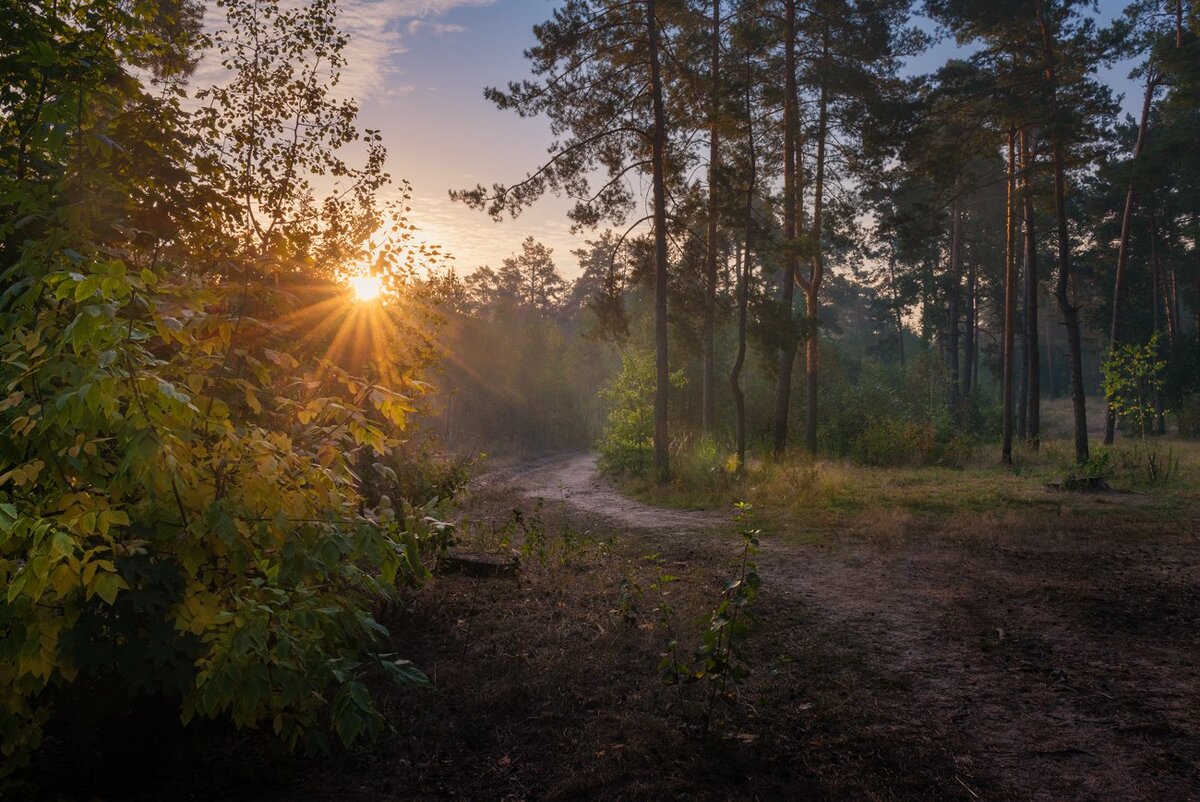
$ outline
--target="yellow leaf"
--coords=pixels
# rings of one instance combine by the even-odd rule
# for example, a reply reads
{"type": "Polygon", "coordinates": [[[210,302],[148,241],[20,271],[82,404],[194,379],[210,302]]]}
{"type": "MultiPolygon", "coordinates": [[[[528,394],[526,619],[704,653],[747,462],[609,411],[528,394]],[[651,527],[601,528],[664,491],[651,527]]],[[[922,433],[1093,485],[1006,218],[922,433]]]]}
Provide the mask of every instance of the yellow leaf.
{"type": "Polygon", "coordinates": [[[50,581],[52,586],[60,598],[65,598],[74,590],[78,587],[80,578],[78,574],[73,571],[68,563],[64,562],[59,564],[54,570],[51,575],[50,581]]]}

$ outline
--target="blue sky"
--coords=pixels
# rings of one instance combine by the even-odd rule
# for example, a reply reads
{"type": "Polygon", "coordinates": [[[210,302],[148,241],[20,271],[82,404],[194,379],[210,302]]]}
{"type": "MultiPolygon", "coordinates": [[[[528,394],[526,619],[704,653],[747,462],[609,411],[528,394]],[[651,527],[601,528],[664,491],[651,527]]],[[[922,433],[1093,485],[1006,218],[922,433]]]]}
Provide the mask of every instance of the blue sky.
{"type": "MultiPolygon", "coordinates": [[[[390,153],[389,168],[393,176],[407,178],[414,187],[413,218],[427,241],[438,243],[456,257],[455,266],[463,274],[482,264],[498,265],[501,259],[518,249],[522,239],[530,234],[553,248],[559,269],[569,277],[579,270],[569,250],[582,244],[583,236],[571,236],[565,214],[569,202],[548,196],[517,219],[496,223],[483,214],[447,200],[448,189],[517,180],[543,160],[551,139],[547,122],[498,111],[482,97],[483,88],[528,76],[523,51],[534,42],[532,26],[550,16],[554,0],[343,0],[344,22],[351,35],[344,89],[360,99],[362,125],[381,129],[390,153]]],[[[931,70],[957,51],[953,42],[946,41],[910,65],[918,71],[931,70]]],[[[1127,110],[1137,103],[1137,88],[1131,90],[1125,77],[1130,65],[1121,65],[1104,76],[1124,93],[1127,110]]],[[[1122,0],[1102,0],[1097,15],[1106,20],[1122,11],[1122,0]]]]}

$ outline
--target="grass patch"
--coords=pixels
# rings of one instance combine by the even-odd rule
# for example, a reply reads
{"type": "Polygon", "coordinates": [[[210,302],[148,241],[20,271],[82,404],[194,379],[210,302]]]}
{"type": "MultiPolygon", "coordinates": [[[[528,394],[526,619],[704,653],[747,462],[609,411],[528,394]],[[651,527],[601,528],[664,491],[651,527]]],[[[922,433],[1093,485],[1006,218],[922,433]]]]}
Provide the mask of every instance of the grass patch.
{"type": "Polygon", "coordinates": [[[999,444],[982,444],[960,466],[874,467],[843,459],[812,458],[802,454],[789,454],[778,461],[763,451],[750,455],[741,476],[730,470],[728,456],[704,439],[699,447],[684,447],[676,452],[674,479],[662,485],[646,477],[617,477],[623,491],[650,503],[687,509],[726,509],[738,499],[751,503],[773,530],[810,539],[817,533],[849,529],[867,531],[889,515],[909,514],[918,518],[945,518],[961,514],[1094,515],[1151,518],[1174,517],[1197,509],[1200,495],[1193,480],[1200,468],[1200,442],[1165,437],[1146,440],[1123,440],[1111,449],[1093,448],[1093,461],[1113,489],[1111,493],[1074,493],[1053,488],[1074,470],[1072,444],[1066,439],[1045,440],[1039,450],[1018,446],[1011,467],[998,463],[999,444]]]}

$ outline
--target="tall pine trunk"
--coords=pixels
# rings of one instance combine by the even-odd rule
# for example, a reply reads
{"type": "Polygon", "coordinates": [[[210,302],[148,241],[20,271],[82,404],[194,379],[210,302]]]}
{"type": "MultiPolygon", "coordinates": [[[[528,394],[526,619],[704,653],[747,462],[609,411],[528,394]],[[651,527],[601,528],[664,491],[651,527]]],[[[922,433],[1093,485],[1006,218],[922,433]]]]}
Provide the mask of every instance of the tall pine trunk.
{"type": "Polygon", "coordinates": [[[1006,215],[1006,231],[1004,313],[1003,333],[1002,402],[1003,428],[1002,461],[1006,464],[1012,464],[1013,422],[1013,379],[1015,332],[1016,286],[1015,177],[1015,144],[1016,134],[1014,129],[1008,131],[1006,215]]]}
{"type": "MultiPolygon", "coordinates": [[[[824,201],[824,188],[828,119],[828,95],[827,78],[822,70],[822,84],[819,92],[813,215],[811,234],[811,242],[813,250],[810,276],[802,284],[805,294],[808,325],[806,329],[806,421],[805,444],[809,453],[815,454],[817,449],[818,412],[819,330],[820,289],[824,270],[824,251],[822,241],[824,201]]],[[[821,66],[826,67],[830,46],[828,24],[823,27],[821,66]]]]}
{"type": "Polygon", "coordinates": [[[1055,294],[1063,318],[1067,336],[1071,394],[1074,423],[1074,441],[1076,462],[1080,464],[1086,463],[1089,457],[1086,414],[1086,399],[1083,386],[1081,333],[1078,308],[1071,302],[1071,252],[1065,198],[1065,153],[1060,126],[1057,92],[1056,59],[1053,46],[1053,37],[1045,11],[1043,0],[1035,0],[1035,10],[1041,32],[1046,79],[1053,125],[1051,138],[1054,179],[1054,197],[1059,265],[1055,294]]]}
{"type": "Polygon", "coordinates": [[[889,262],[890,281],[892,286],[893,298],[893,309],[895,318],[898,341],[898,352],[899,364],[903,368],[906,363],[904,340],[904,333],[903,312],[901,304],[899,287],[897,283],[896,270],[895,248],[893,247],[889,262]]]}
{"type": "Polygon", "coordinates": [[[1040,378],[1041,368],[1039,332],[1037,245],[1033,191],[1034,156],[1032,150],[1032,136],[1028,130],[1023,128],[1020,137],[1020,149],[1022,180],[1021,193],[1024,240],[1024,275],[1023,279],[1025,327],[1026,389],[1026,436],[1031,447],[1037,451],[1040,446],[1040,378]]]}
{"type": "Polygon", "coordinates": [[[665,170],[665,150],[666,138],[663,90],[659,59],[659,30],[656,18],[656,0],[645,1],[653,117],[651,167],[652,171],[655,262],[655,318],[656,386],[654,402],[654,460],[658,480],[665,481],[669,476],[668,404],[669,392],[667,294],[668,290],[665,170]]]}
{"type": "Polygon", "coordinates": [[[721,87],[720,66],[721,0],[713,0],[710,61],[711,81],[710,91],[709,128],[708,198],[705,267],[705,295],[703,339],[702,402],[702,424],[706,433],[714,433],[716,422],[716,402],[715,331],[718,266],[718,187],[720,163],[719,136],[720,91],[721,87]]]}
{"type": "Polygon", "coordinates": [[[963,332],[963,363],[962,394],[964,401],[969,401],[975,381],[977,366],[976,356],[977,340],[977,301],[976,297],[977,271],[975,260],[973,258],[968,266],[966,283],[965,308],[965,320],[963,332]]]}
{"type": "Polygon", "coordinates": [[[961,384],[960,357],[959,353],[960,333],[962,268],[961,253],[961,218],[960,183],[955,181],[955,196],[952,209],[950,265],[947,289],[947,343],[945,355],[946,370],[949,382],[947,406],[952,420],[958,421],[961,384]]]}
{"type": "Polygon", "coordinates": [[[741,374],[746,356],[749,283],[751,272],[754,226],[753,207],[757,165],[753,121],[753,108],[751,100],[751,82],[747,74],[746,90],[747,138],[750,163],[744,210],[744,245],[738,284],[737,350],[730,375],[730,383],[735,405],[736,443],[739,474],[744,470],[746,451],[746,424],[744,392],[741,386],[741,374]]]}
{"type": "Polygon", "coordinates": [[[1153,197],[1148,205],[1148,223],[1150,243],[1151,262],[1155,292],[1155,302],[1156,307],[1161,304],[1168,340],[1173,343],[1175,339],[1177,330],[1174,310],[1172,306],[1165,272],[1160,259],[1157,217],[1153,197]]]}
{"type": "MultiPolygon", "coordinates": [[[[1114,355],[1120,343],[1125,279],[1129,253],[1129,245],[1135,193],[1134,178],[1131,174],[1125,196],[1115,272],[1110,329],[1110,359],[1114,355]]],[[[1147,80],[1137,135],[1130,165],[1135,168],[1145,144],[1149,116],[1156,82],[1152,60],[1147,66],[1147,80]]],[[[1112,445],[1115,439],[1116,413],[1110,399],[1107,406],[1104,439],[1104,445],[1112,445]]]]}
{"type": "Polygon", "coordinates": [[[795,12],[796,0],[786,0],[785,7],[784,141],[784,168],[783,235],[786,245],[780,300],[785,322],[785,339],[778,355],[777,379],[773,433],[774,453],[778,456],[786,447],[791,399],[792,377],[798,346],[794,323],[795,286],[797,267],[795,240],[797,235],[799,198],[797,156],[799,131],[798,97],[796,81],[795,38],[795,12]]]}

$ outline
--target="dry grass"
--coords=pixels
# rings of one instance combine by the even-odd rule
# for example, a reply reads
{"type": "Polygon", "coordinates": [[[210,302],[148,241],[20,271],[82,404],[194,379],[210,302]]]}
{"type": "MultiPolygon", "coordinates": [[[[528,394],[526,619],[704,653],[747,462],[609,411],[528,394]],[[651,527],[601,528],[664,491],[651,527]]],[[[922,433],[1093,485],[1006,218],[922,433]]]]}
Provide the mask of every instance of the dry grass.
{"type": "MultiPolygon", "coordinates": [[[[643,479],[622,480],[625,491],[650,502],[691,509],[727,509],[735,500],[749,501],[775,530],[806,541],[833,530],[871,531],[885,535],[915,517],[943,520],[957,516],[1019,519],[1023,517],[1117,515],[1128,520],[1171,518],[1200,511],[1200,442],[1168,436],[1141,440],[1122,436],[1111,449],[1092,441],[1092,469],[1104,474],[1114,493],[1075,493],[1057,489],[1067,477],[1085,472],[1075,465],[1072,440],[1058,434],[1069,421],[1069,405],[1061,401],[1046,404],[1047,436],[1037,451],[1022,443],[1016,447],[1012,466],[1000,464],[998,443],[978,445],[960,467],[870,467],[849,460],[817,459],[793,452],[780,461],[761,454],[749,458],[743,476],[734,478],[723,466],[723,456],[711,467],[688,464],[693,455],[677,455],[685,467],[674,481],[662,485],[643,479]]],[[[1102,423],[1102,406],[1090,412],[1102,423]]]]}

